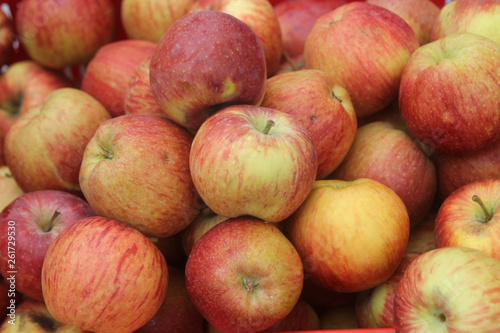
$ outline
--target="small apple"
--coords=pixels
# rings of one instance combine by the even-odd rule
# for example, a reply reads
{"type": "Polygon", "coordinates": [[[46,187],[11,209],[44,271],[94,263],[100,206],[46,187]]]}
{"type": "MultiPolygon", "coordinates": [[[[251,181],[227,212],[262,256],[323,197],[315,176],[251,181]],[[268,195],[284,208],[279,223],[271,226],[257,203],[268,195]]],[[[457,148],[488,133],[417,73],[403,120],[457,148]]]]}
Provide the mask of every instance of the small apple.
{"type": "Polygon", "coordinates": [[[24,192],[19,186],[13,177],[8,166],[4,165],[0,167],[0,191],[2,194],[0,197],[0,213],[8,205],[13,201],[23,194],[24,192]]]}
{"type": "Polygon", "coordinates": [[[9,18],[1,9],[0,12],[0,67],[4,65],[10,57],[12,53],[13,49],[12,45],[14,36],[14,30],[9,18]]]}

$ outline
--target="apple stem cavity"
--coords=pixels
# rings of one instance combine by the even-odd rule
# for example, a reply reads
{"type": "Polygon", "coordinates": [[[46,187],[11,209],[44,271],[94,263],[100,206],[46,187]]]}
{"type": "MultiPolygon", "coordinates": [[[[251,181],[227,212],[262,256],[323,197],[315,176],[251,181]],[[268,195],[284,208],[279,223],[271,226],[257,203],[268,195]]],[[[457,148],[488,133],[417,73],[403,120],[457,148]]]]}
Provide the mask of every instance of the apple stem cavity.
{"type": "Polygon", "coordinates": [[[247,291],[249,294],[253,293],[253,291],[257,288],[258,284],[259,283],[255,283],[253,280],[245,278],[244,277],[243,282],[244,286],[247,291]]]}
{"type": "Polygon", "coordinates": [[[48,223],[43,226],[42,228],[43,232],[48,232],[50,231],[52,227],[54,222],[56,219],[61,213],[62,212],[58,209],[56,209],[53,214],[48,223]]]}
{"type": "Polygon", "coordinates": [[[265,127],[262,132],[264,134],[269,134],[270,131],[273,126],[274,128],[275,122],[272,120],[268,120],[265,127]]]}
{"type": "Polygon", "coordinates": [[[479,204],[483,211],[486,219],[485,222],[486,223],[492,220],[493,216],[492,215],[488,210],[479,196],[475,195],[473,195],[472,198],[473,201],[479,204]]]}
{"type": "Polygon", "coordinates": [[[285,59],[290,65],[293,71],[297,71],[299,70],[297,66],[290,56],[287,52],[283,52],[283,56],[285,59]]]}

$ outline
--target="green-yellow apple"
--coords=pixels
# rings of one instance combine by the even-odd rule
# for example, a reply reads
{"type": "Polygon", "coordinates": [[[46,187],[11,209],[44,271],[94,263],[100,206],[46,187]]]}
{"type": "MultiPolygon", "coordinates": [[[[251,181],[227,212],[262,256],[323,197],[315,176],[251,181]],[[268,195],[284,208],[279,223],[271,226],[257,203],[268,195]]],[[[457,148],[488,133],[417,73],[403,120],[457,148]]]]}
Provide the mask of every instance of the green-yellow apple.
{"type": "Polygon", "coordinates": [[[474,249],[459,247],[449,247],[432,250],[422,254],[413,260],[407,268],[398,286],[394,302],[394,327],[396,332],[404,333],[417,332],[473,332],[494,333],[500,331],[500,260],[474,249]]]}
{"type": "Polygon", "coordinates": [[[332,11],[318,18],[306,41],[304,49],[305,64],[306,68],[323,70],[332,76],[335,82],[344,87],[349,92],[356,114],[360,117],[375,113],[388,105],[397,98],[401,75],[410,56],[419,46],[418,38],[410,26],[398,15],[384,8],[359,1],[355,1],[339,7],[332,11]]]}
{"type": "Polygon", "coordinates": [[[0,197],[0,212],[9,204],[24,193],[24,192],[19,186],[13,177],[8,166],[4,165],[0,167],[0,193],[3,193],[0,197]]]}
{"type": "Polygon", "coordinates": [[[317,154],[309,132],[301,123],[290,115],[274,109],[250,105],[236,105],[224,108],[205,121],[196,134],[190,152],[190,161],[191,175],[195,186],[206,205],[216,214],[227,217],[235,217],[245,215],[251,215],[269,222],[279,222],[290,216],[306,198],[315,181],[317,168],[317,154]]]}
{"type": "Polygon", "coordinates": [[[410,229],[410,234],[406,250],[406,252],[412,252],[423,253],[432,250],[436,248],[435,235],[435,226],[436,212],[432,210],[419,224],[415,226],[410,229]]]}
{"type": "Polygon", "coordinates": [[[195,132],[208,117],[225,106],[233,104],[259,104],[263,99],[266,79],[266,65],[263,48],[255,32],[246,24],[232,15],[216,11],[197,11],[186,15],[176,21],[163,36],[153,53],[150,70],[150,82],[152,93],[160,107],[171,120],[193,132],[195,132]]]}
{"type": "Polygon", "coordinates": [[[466,32],[478,34],[491,39],[500,44],[500,0],[455,0],[448,3],[442,8],[433,25],[431,33],[431,40],[433,41],[453,34],[466,32]]]}
{"type": "Polygon", "coordinates": [[[84,151],[88,143],[101,123],[110,118],[109,113],[98,101],[88,94],[78,89],[72,88],[61,88],[50,92],[42,103],[28,110],[17,119],[8,132],[4,142],[6,161],[15,180],[25,192],[48,189],[63,190],[80,195],[81,191],[78,178],[84,151]]]}
{"type": "Polygon", "coordinates": [[[435,238],[437,247],[467,247],[476,249],[484,252],[500,260],[500,179],[486,179],[469,183],[463,186],[448,196],[441,205],[437,213],[435,224],[435,238]]]}
{"type": "Polygon", "coordinates": [[[287,235],[303,260],[305,272],[314,283],[334,291],[350,293],[372,288],[387,280],[395,272],[403,257],[409,236],[409,217],[403,201],[388,187],[372,179],[363,178],[352,181],[330,180],[317,180],[307,199],[287,221],[287,235]]]}
{"type": "Polygon", "coordinates": [[[15,19],[17,36],[31,58],[45,67],[59,69],[67,66],[87,64],[95,54],[100,47],[114,40],[117,27],[117,15],[113,0],[23,0],[17,9],[15,19]]]}
{"type": "Polygon", "coordinates": [[[412,54],[402,75],[399,96],[399,108],[410,134],[418,140],[440,152],[451,154],[463,154],[481,149],[500,139],[500,71],[500,45],[485,37],[470,33],[461,33],[448,36],[422,46],[412,54]]]}
{"type": "Polygon", "coordinates": [[[197,215],[202,205],[190,176],[189,153],[193,137],[188,131],[167,119],[161,116],[134,114],[112,118],[101,124],[88,144],[84,153],[79,176],[80,185],[83,193],[88,202],[99,215],[115,219],[135,228],[150,237],[168,237],[184,229],[197,215]]]}
{"type": "Polygon", "coordinates": [[[304,125],[310,134],[318,155],[318,162],[317,179],[325,178],[342,162],[353,142],[356,134],[357,126],[356,114],[351,102],[349,93],[331,78],[326,72],[307,69],[273,76],[267,80],[265,94],[261,106],[276,109],[292,116],[304,125]]]}
{"type": "Polygon", "coordinates": [[[12,45],[14,37],[14,30],[12,25],[7,15],[0,9],[0,67],[4,65],[10,57],[12,53],[13,49],[12,45]]]}
{"type": "Polygon", "coordinates": [[[145,236],[135,229],[115,220],[98,216],[81,219],[63,230],[51,244],[46,254],[42,269],[42,287],[44,300],[49,311],[56,320],[66,324],[70,323],[84,330],[96,332],[132,332],[146,324],[156,313],[164,300],[168,286],[168,269],[164,258],[156,246],[145,236]]]}
{"type": "Polygon", "coordinates": [[[304,274],[301,260],[296,250],[284,234],[271,224],[253,217],[240,217],[226,220],[212,228],[200,238],[193,248],[186,264],[185,272],[187,289],[194,304],[208,322],[223,332],[257,332],[268,328],[282,319],[292,311],[300,296],[304,274]]]}

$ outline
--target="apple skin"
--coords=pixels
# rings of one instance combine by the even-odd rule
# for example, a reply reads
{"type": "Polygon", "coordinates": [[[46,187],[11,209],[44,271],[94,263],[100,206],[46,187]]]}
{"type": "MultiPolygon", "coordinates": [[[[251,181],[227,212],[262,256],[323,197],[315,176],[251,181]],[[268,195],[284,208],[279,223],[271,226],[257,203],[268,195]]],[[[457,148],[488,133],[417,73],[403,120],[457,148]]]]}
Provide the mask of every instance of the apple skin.
{"type": "Polygon", "coordinates": [[[0,9],[0,67],[4,65],[10,57],[13,51],[13,48],[12,44],[14,35],[14,30],[12,25],[9,19],[5,13],[0,9]]]}
{"type": "Polygon", "coordinates": [[[0,167],[0,191],[2,194],[0,197],[0,213],[8,205],[13,201],[23,194],[24,192],[19,186],[13,177],[8,166],[4,165],[0,167]]]}
{"type": "Polygon", "coordinates": [[[316,311],[308,302],[301,298],[299,298],[295,305],[289,314],[279,321],[263,331],[264,332],[283,332],[319,330],[320,326],[318,314],[316,311]]]}
{"type": "Polygon", "coordinates": [[[412,252],[423,253],[437,248],[435,240],[435,236],[434,232],[435,228],[435,222],[437,214],[433,209],[418,225],[411,228],[410,230],[410,234],[406,250],[406,252],[412,252]]]}
{"type": "Polygon", "coordinates": [[[469,33],[462,33],[448,36],[420,47],[411,57],[403,72],[399,94],[399,108],[410,134],[418,140],[440,152],[448,154],[463,154],[481,149],[500,139],[500,107],[498,102],[500,95],[500,71],[500,45],[485,37],[469,33]]]}
{"type": "Polygon", "coordinates": [[[128,39],[114,42],[102,46],[88,64],[81,83],[81,89],[91,95],[104,105],[113,118],[124,114],[124,101],[127,89],[130,81],[140,63],[146,58],[151,56],[156,47],[155,43],[149,41],[128,39]]]}
{"type": "Polygon", "coordinates": [[[95,54],[100,47],[114,40],[117,27],[117,15],[113,0],[23,0],[17,9],[15,19],[17,35],[28,54],[33,60],[45,67],[60,69],[67,66],[87,64],[95,54]]]}
{"type": "Polygon", "coordinates": [[[497,303],[500,298],[500,261],[480,251],[472,249],[459,247],[449,247],[436,249],[422,254],[412,261],[406,270],[398,286],[394,302],[394,327],[397,332],[491,332],[500,332],[500,308],[497,303]]]}
{"type": "Polygon", "coordinates": [[[185,272],[187,289],[193,302],[205,319],[215,327],[225,332],[255,332],[264,330],[282,319],[291,312],[298,301],[303,283],[303,269],[301,260],[296,250],[286,237],[273,225],[252,217],[240,217],[226,220],[215,226],[202,236],[193,248],[186,264],[185,272]]]}
{"type": "Polygon", "coordinates": [[[45,99],[43,103],[28,110],[14,123],[8,132],[4,143],[6,161],[14,178],[18,184],[25,192],[50,189],[67,191],[81,196],[81,191],[78,177],[85,147],[101,123],[110,118],[109,113],[100,103],[87,93],[75,88],[61,88],[51,92],[45,99]]]}
{"type": "Polygon", "coordinates": [[[430,212],[435,198],[437,183],[436,169],[432,160],[424,153],[420,147],[408,133],[403,122],[400,117],[399,121],[376,121],[365,125],[358,128],[354,141],[343,161],[328,178],[350,181],[360,178],[370,178],[382,183],[392,189],[404,202],[410,218],[410,226],[416,226],[430,212]]]}
{"type": "Polygon", "coordinates": [[[448,3],[442,8],[433,25],[431,32],[431,40],[434,41],[453,34],[466,32],[478,34],[488,38],[500,44],[500,1],[496,0],[455,0],[448,3]]]}
{"type": "Polygon", "coordinates": [[[283,46],[280,25],[276,13],[274,9],[268,0],[197,0],[190,9],[191,12],[203,10],[218,11],[226,13],[231,15],[245,23],[255,32],[263,48],[266,62],[266,70],[267,76],[273,75],[278,68],[281,61],[283,46]]]}
{"type": "Polygon", "coordinates": [[[251,215],[269,222],[279,222],[290,216],[306,198],[315,181],[317,168],[317,153],[309,133],[305,127],[290,115],[274,109],[249,105],[236,105],[227,107],[210,117],[201,127],[194,138],[190,153],[191,176],[198,192],[205,203],[216,214],[227,217],[236,217],[244,215],[251,215]],[[270,121],[275,125],[266,133],[264,132],[270,121]]]}
{"type": "Polygon", "coordinates": [[[115,219],[135,228],[149,237],[168,237],[180,231],[193,221],[198,214],[202,204],[190,176],[189,153],[193,137],[189,132],[167,119],[159,116],[135,114],[113,118],[101,124],[88,144],[84,152],[79,177],[81,189],[88,202],[99,215],[115,219]]]}
{"type": "Polygon", "coordinates": [[[164,300],[168,286],[168,269],[164,258],[156,246],[145,236],[135,229],[115,220],[98,216],[81,219],[63,230],[49,246],[42,268],[42,285],[43,295],[47,308],[54,318],[63,323],[70,323],[84,330],[104,332],[131,332],[145,325],[156,313],[164,300]]]}
{"type": "Polygon", "coordinates": [[[128,39],[136,39],[147,40],[156,43],[159,41],[167,29],[178,19],[188,13],[191,7],[197,0],[122,0],[120,8],[121,21],[126,35],[128,39]]]}
{"type": "Polygon", "coordinates": [[[351,102],[349,93],[326,73],[321,70],[305,70],[276,75],[268,79],[266,83],[266,91],[261,106],[279,110],[292,116],[304,125],[310,134],[318,155],[318,166],[316,179],[324,178],[334,171],[347,154],[355,138],[357,127],[357,121],[356,114],[351,102]]]}
{"type": "Polygon", "coordinates": [[[467,184],[455,191],[447,197],[441,205],[437,213],[435,224],[435,238],[437,247],[463,247],[474,248],[500,260],[500,227],[498,222],[500,219],[500,179],[486,179],[467,184]],[[490,216],[487,217],[481,205],[472,199],[475,195],[480,198],[490,216]]]}
{"type": "Polygon", "coordinates": [[[151,59],[150,82],[152,93],[160,107],[168,118],[194,133],[208,117],[225,106],[232,104],[259,104],[264,96],[266,77],[266,66],[263,48],[257,36],[249,26],[229,14],[216,11],[196,11],[184,16],[173,24],[164,35],[158,44],[151,59]]]}
{"type": "Polygon", "coordinates": [[[409,235],[409,217],[403,202],[392,189],[376,181],[364,178],[350,182],[337,180],[317,180],[307,199],[287,221],[287,236],[295,247],[304,262],[304,269],[313,283],[333,291],[349,293],[362,291],[374,287],[387,280],[396,270],[404,254],[409,235]]]}
{"type": "Polygon", "coordinates": [[[181,237],[182,245],[183,249],[188,257],[191,251],[194,246],[203,235],[209,230],[216,225],[228,219],[228,217],[221,216],[214,213],[208,209],[203,209],[200,213],[181,233],[181,237]]]}
{"type": "Polygon", "coordinates": [[[359,118],[379,111],[388,105],[397,98],[401,75],[410,56],[419,46],[418,39],[411,27],[400,17],[387,9],[360,1],[356,1],[339,7],[332,11],[318,18],[306,41],[304,49],[305,64],[306,68],[323,70],[332,76],[335,81],[349,92],[354,108],[359,118]]]}
{"type": "Polygon", "coordinates": [[[290,57],[294,57],[303,54],[306,40],[316,21],[320,16],[326,14],[340,6],[350,2],[346,0],[289,0],[278,3],[274,8],[280,25],[283,44],[283,52],[286,52],[290,57]]]}
{"type": "Polygon", "coordinates": [[[79,220],[96,214],[84,199],[63,191],[45,190],[26,193],[17,198],[0,213],[0,272],[6,278],[10,276],[9,271],[16,271],[16,289],[23,294],[34,299],[43,300],[42,294],[41,277],[42,266],[47,250],[56,237],[66,228],[79,220]],[[9,265],[13,263],[9,258],[7,251],[8,247],[13,247],[9,239],[10,231],[14,231],[15,248],[16,258],[13,268],[9,265]],[[14,220],[15,224],[12,229],[10,221],[14,220]]]}
{"type": "Polygon", "coordinates": [[[430,0],[408,0],[404,1],[392,0],[366,0],[366,2],[375,5],[385,8],[393,12],[403,18],[413,30],[417,36],[420,44],[421,45],[428,44],[431,40],[431,33],[434,23],[440,12],[440,7],[437,6],[436,3],[430,0]]]}

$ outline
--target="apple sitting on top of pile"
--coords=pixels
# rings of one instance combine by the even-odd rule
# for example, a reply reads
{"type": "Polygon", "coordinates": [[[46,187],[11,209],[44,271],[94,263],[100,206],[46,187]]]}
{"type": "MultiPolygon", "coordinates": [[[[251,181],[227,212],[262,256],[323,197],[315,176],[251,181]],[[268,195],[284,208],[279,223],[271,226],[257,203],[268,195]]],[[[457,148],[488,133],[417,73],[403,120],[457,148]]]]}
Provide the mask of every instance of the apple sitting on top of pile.
{"type": "Polygon", "coordinates": [[[9,305],[0,330],[13,329],[15,323],[26,322],[32,330],[115,332],[249,332],[392,327],[398,332],[500,331],[500,82],[500,0],[456,0],[440,8],[430,0],[307,1],[303,0],[122,0],[118,6],[111,0],[24,0],[9,14],[0,11],[0,65],[4,65],[0,78],[0,272],[4,289],[0,303],[9,305]],[[14,36],[29,56],[28,60],[12,61],[14,36]],[[81,79],[68,75],[68,65],[84,68],[81,79]],[[126,37],[116,38],[120,21],[126,37]],[[337,320],[340,313],[348,313],[348,320],[337,320]]]}

